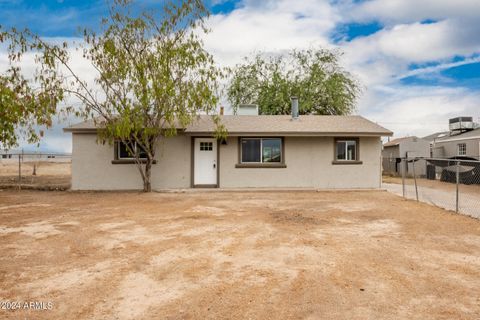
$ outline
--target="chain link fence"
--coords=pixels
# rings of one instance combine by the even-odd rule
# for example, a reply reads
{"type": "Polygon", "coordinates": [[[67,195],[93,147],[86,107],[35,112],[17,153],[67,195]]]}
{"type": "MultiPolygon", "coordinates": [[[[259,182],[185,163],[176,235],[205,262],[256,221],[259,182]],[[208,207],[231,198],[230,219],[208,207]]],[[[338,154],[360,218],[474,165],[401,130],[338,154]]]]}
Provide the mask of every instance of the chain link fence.
{"type": "MultiPolygon", "coordinates": [[[[422,158],[400,158],[395,170],[384,171],[384,181],[383,186],[388,190],[401,195],[406,198],[428,203],[450,210],[477,218],[480,218],[480,161],[476,160],[458,159],[422,158]]],[[[384,164],[390,160],[383,159],[384,164]]]]}
{"type": "Polygon", "coordinates": [[[61,153],[33,153],[19,152],[17,153],[0,153],[0,188],[32,189],[51,190],[65,190],[70,187],[71,167],[71,154],[61,153]]]}

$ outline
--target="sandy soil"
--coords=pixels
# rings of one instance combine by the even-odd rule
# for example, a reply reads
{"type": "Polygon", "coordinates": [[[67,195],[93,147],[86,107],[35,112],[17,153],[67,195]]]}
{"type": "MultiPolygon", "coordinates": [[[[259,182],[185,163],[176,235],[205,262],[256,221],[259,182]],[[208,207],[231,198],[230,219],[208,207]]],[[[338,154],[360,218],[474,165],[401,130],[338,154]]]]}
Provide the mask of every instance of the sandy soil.
{"type": "MultiPolygon", "coordinates": [[[[21,169],[22,176],[21,183],[22,188],[44,189],[53,190],[57,189],[62,190],[69,189],[71,181],[71,162],[39,161],[27,161],[22,162],[21,169]],[[36,175],[33,175],[34,169],[34,164],[36,175]]],[[[18,187],[18,177],[19,167],[16,159],[0,160],[0,188],[18,187]]]]}
{"type": "MultiPolygon", "coordinates": [[[[417,181],[417,185],[420,187],[424,187],[449,191],[455,192],[456,187],[456,183],[442,182],[444,181],[423,179],[418,178],[417,181]]],[[[460,191],[478,195],[480,194],[480,185],[471,185],[459,184],[460,191]]],[[[382,181],[386,183],[402,184],[402,177],[383,176],[382,181]]],[[[407,178],[404,182],[408,185],[414,185],[414,178],[407,178]]]]}
{"type": "Polygon", "coordinates": [[[1,191],[0,200],[0,301],[53,302],[52,310],[0,310],[1,319],[462,319],[478,319],[480,310],[480,221],[427,205],[406,200],[383,191],[357,192],[275,192],[134,193],[77,193],[71,192],[1,191]]]}

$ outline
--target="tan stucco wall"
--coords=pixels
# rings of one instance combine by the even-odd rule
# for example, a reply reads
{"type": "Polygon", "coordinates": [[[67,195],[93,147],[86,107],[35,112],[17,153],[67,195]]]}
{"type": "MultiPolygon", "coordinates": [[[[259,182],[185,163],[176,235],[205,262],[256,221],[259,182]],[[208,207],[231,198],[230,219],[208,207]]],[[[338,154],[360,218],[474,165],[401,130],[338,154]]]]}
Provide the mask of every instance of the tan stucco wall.
{"type": "Polygon", "coordinates": [[[220,188],[249,187],[282,187],[341,188],[379,188],[381,175],[380,163],[381,159],[381,142],[379,137],[370,137],[360,138],[360,159],[364,163],[359,165],[331,165],[334,158],[334,137],[285,137],[285,162],[288,168],[234,168],[238,161],[238,137],[230,137],[225,145],[220,145],[220,188]]]}
{"type": "MultiPolygon", "coordinates": [[[[139,172],[135,164],[112,164],[114,153],[113,146],[96,144],[96,134],[78,134],[74,133],[72,139],[72,190],[119,190],[142,189],[142,180],[139,172]]],[[[178,136],[165,139],[160,141],[156,154],[157,164],[152,165],[152,189],[177,188],[186,188],[190,187],[190,137],[184,136],[178,136]]]]}
{"type": "MultiPolygon", "coordinates": [[[[284,137],[286,168],[234,168],[238,161],[238,137],[229,137],[226,145],[220,144],[220,188],[258,187],[286,187],[321,188],[379,188],[381,175],[381,142],[379,137],[360,137],[360,159],[364,163],[359,165],[332,165],[334,154],[334,137],[284,137]]],[[[142,180],[135,164],[112,164],[113,156],[113,146],[96,144],[96,134],[73,134],[72,167],[72,190],[121,190],[142,188],[142,180]]],[[[191,176],[191,137],[181,135],[163,140],[157,151],[157,162],[152,169],[152,189],[181,188],[189,188],[191,176]]]]}

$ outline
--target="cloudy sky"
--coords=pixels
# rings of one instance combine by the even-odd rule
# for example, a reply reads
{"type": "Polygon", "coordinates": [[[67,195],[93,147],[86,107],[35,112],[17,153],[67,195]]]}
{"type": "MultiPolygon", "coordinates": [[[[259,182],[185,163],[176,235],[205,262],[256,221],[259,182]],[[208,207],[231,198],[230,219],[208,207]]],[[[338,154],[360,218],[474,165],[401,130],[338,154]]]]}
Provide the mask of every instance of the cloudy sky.
{"type": "MultiPolygon", "coordinates": [[[[207,49],[212,52],[220,65],[234,65],[244,56],[255,51],[278,53],[293,48],[308,48],[318,46],[329,48],[340,48],[344,53],[342,64],[361,81],[365,91],[358,102],[357,113],[366,117],[394,131],[396,136],[413,135],[423,136],[447,128],[447,119],[456,116],[473,116],[476,120],[480,119],[480,0],[331,0],[289,0],[263,1],[243,0],[235,1],[209,0],[208,5],[212,13],[208,23],[212,31],[204,38],[207,49]]],[[[45,37],[74,38],[78,36],[78,26],[96,27],[105,12],[105,0],[48,0],[43,1],[11,0],[0,0],[0,21],[5,26],[28,27],[45,37]]],[[[41,148],[53,151],[71,151],[70,135],[62,133],[61,128],[64,124],[57,124],[41,143],[41,148]]],[[[160,7],[156,0],[137,0],[136,5],[142,8],[160,7]]],[[[0,50],[0,68],[6,58],[0,50]]]]}

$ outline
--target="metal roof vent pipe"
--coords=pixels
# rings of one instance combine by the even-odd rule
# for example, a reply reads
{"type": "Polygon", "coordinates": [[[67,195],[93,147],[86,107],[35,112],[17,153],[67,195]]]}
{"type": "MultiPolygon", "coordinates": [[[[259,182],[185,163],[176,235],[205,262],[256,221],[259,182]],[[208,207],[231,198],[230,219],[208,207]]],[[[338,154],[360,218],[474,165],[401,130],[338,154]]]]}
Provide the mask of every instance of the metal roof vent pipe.
{"type": "Polygon", "coordinates": [[[291,110],[292,120],[298,120],[299,116],[299,112],[298,97],[294,96],[292,96],[291,99],[291,110]]]}

